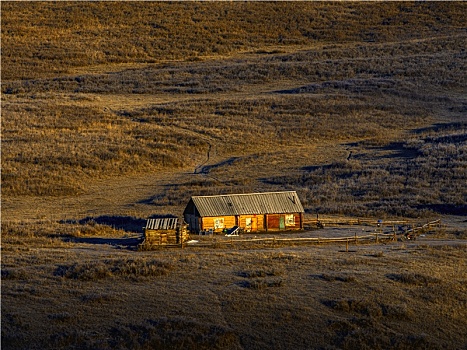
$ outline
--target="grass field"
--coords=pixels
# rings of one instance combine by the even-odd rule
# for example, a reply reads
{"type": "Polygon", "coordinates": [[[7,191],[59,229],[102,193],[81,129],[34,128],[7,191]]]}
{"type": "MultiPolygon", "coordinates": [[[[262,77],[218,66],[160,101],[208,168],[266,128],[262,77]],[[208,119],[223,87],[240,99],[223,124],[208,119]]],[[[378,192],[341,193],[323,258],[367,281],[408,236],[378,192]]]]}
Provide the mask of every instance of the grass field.
{"type": "MultiPolygon", "coordinates": [[[[431,237],[429,241],[421,239],[412,243],[398,242],[381,245],[352,245],[347,253],[342,245],[308,246],[257,247],[253,249],[195,248],[141,252],[124,249],[131,238],[93,226],[74,234],[74,241],[63,240],[64,233],[58,235],[45,232],[4,237],[2,257],[2,346],[8,349],[99,348],[103,349],[188,348],[247,349],[272,348],[407,349],[465,348],[466,304],[466,258],[467,246],[464,241],[431,237]],[[100,243],[101,237],[109,237],[113,244],[100,243]]],[[[58,232],[60,227],[50,227],[49,232],[58,232]]]]}
{"type": "Polygon", "coordinates": [[[199,2],[2,2],[2,99],[2,345],[6,348],[350,348],[466,348],[465,244],[467,203],[467,57],[466,4],[462,2],[199,2]],[[360,247],[355,253],[343,255],[340,247],[282,247],[275,249],[195,249],[183,251],[137,252],[121,248],[119,242],[138,240],[146,217],[153,215],[181,215],[191,195],[296,190],[310,218],[317,214],[383,218],[407,218],[420,222],[441,217],[445,230],[430,238],[443,239],[443,243],[360,247]]]}

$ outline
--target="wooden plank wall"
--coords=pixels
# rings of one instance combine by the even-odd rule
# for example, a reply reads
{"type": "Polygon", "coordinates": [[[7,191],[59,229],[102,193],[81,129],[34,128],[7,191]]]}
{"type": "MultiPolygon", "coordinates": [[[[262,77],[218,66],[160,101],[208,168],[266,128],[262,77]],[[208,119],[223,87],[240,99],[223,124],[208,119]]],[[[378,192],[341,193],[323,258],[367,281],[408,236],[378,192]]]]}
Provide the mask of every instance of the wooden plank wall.
{"type": "Polygon", "coordinates": [[[273,230],[277,230],[279,229],[280,215],[278,214],[268,214],[266,215],[267,225],[267,229],[268,231],[273,230]]]}
{"type": "Polygon", "coordinates": [[[143,244],[148,245],[176,245],[184,243],[188,238],[188,233],[185,225],[183,225],[177,229],[169,230],[153,230],[149,229],[145,230],[144,236],[144,240],[143,244]]]}
{"type": "Polygon", "coordinates": [[[293,214],[278,214],[256,215],[241,215],[237,217],[235,216],[207,217],[200,218],[201,222],[201,231],[207,231],[213,228],[213,232],[218,233],[222,232],[224,228],[231,228],[235,226],[239,226],[243,229],[247,229],[246,220],[251,218],[251,232],[260,231],[270,231],[268,230],[276,231],[280,230],[280,221],[282,217],[284,224],[284,230],[298,230],[302,229],[303,221],[302,214],[298,213],[293,214]],[[224,223],[223,228],[214,229],[216,219],[223,219],[224,223]],[[294,215],[294,225],[287,225],[286,218],[287,215],[294,215]]]}
{"type": "Polygon", "coordinates": [[[247,218],[251,219],[251,231],[253,232],[258,231],[262,231],[266,230],[264,225],[265,221],[264,215],[240,215],[239,218],[238,222],[238,226],[244,229],[248,228],[246,224],[247,218]]]}
{"type": "Polygon", "coordinates": [[[159,245],[170,244],[177,244],[177,234],[176,230],[152,230],[149,229],[145,230],[145,242],[149,244],[159,245]]]}
{"type": "Polygon", "coordinates": [[[267,225],[266,227],[268,231],[274,231],[281,230],[280,227],[280,223],[281,217],[283,218],[285,227],[284,230],[297,230],[301,229],[301,221],[302,221],[300,213],[294,213],[294,221],[295,225],[293,226],[287,225],[286,220],[286,215],[292,215],[290,214],[268,214],[266,215],[267,225]]]}
{"type": "Polygon", "coordinates": [[[188,222],[189,228],[189,230],[192,232],[198,232],[199,228],[199,221],[200,219],[196,216],[192,214],[185,214],[184,219],[187,224],[188,222]]]}
{"type": "Polygon", "coordinates": [[[214,232],[222,232],[224,228],[230,228],[234,226],[236,226],[236,217],[234,216],[224,216],[220,217],[205,217],[201,218],[202,222],[201,223],[201,230],[205,230],[206,231],[212,228],[214,232]],[[222,228],[214,229],[216,219],[222,219],[224,220],[224,224],[222,228]]]}

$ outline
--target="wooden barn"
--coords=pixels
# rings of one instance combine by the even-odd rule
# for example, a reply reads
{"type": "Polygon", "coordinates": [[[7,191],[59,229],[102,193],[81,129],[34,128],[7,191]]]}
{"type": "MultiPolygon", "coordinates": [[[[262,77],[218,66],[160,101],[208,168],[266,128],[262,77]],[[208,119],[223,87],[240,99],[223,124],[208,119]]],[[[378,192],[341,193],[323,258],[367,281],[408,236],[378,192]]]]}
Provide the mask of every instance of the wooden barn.
{"type": "Polygon", "coordinates": [[[273,231],[298,230],[303,229],[304,209],[295,191],[288,191],[284,192],[273,192],[208,196],[192,196],[184,211],[184,218],[190,232],[196,233],[209,232],[218,232],[237,226],[241,228],[246,232],[273,231]]]}
{"type": "Polygon", "coordinates": [[[150,249],[151,247],[158,246],[182,245],[188,238],[187,225],[183,223],[180,223],[178,218],[168,217],[166,218],[148,219],[144,228],[144,240],[140,247],[144,249],[150,249]]]}

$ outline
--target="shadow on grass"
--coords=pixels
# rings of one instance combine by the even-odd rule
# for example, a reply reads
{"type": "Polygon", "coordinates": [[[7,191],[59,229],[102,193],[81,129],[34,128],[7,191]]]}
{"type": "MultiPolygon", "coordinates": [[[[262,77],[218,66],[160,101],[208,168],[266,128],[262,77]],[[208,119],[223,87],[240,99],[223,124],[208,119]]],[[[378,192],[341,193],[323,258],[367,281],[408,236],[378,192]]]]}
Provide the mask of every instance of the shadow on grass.
{"type": "Polygon", "coordinates": [[[51,235],[48,237],[55,238],[60,238],[63,242],[72,243],[81,243],[99,245],[109,245],[119,249],[136,250],[139,244],[143,242],[143,237],[125,237],[121,238],[101,237],[79,237],[71,235],[62,235],[58,234],[56,235],[51,235]]]}
{"type": "Polygon", "coordinates": [[[87,217],[82,219],[77,222],[80,224],[96,224],[110,226],[118,230],[122,230],[126,232],[135,232],[142,233],[144,227],[146,223],[145,219],[128,216],[114,216],[102,215],[104,216],[92,217],[87,217]]]}
{"type": "Polygon", "coordinates": [[[196,168],[194,174],[207,174],[213,169],[214,169],[225,166],[229,166],[233,164],[235,162],[241,159],[240,157],[232,157],[230,158],[222,161],[215,164],[210,165],[206,165],[200,166],[196,168]]]}
{"type": "Polygon", "coordinates": [[[111,238],[89,237],[70,237],[68,240],[77,243],[83,243],[92,244],[117,246],[117,247],[129,249],[136,248],[138,244],[140,244],[143,240],[141,236],[141,238],[137,237],[129,238],[111,238]]]}
{"type": "MultiPolygon", "coordinates": [[[[122,249],[136,250],[139,244],[143,242],[143,234],[146,223],[146,219],[129,216],[116,216],[105,215],[96,217],[87,217],[82,219],[61,221],[60,223],[82,225],[82,230],[80,227],[80,233],[76,235],[72,234],[68,235],[58,234],[50,235],[51,238],[59,238],[65,242],[101,245],[110,245],[122,249]],[[114,237],[124,235],[121,233],[141,234],[136,237],[114,237]],[[114,230],[123,231],[120,233],[114,231],[114,230]]],[[[163,218],[172,217],[177,218],[173,215],[153,215],[148,218],[163,218]]]]}
{"type": "Polygon", "coordinates": [[[449,215],[454,215],[467,216],[467,204],[457,204],[459,205],[453,204],[422,204],[415,207],[419,210],[427,209],[440,214],[449,215]]]}
{"type": "Polygon", "coordinates": [[[439,132],[452,131],[456,131],[458,130],[466,127],[466,124],[462,122],[453,122],[451,123],[437,123],[430,126],[421,128],[415,129],[411,132],[414,134],[421,134],[433,132],[437,133],[439,132]]]}
{"type": "MultiPolygon", "coordinates": [[[[125,232],[132,233],[143,233],[144,229],[146,225],[146,219],[129,216],[117,216],[104,215],[96,217],[87,217],[82,219],[76,220],[69,220],[59,222],[61,223],[68,223],[93,226],[94,225],[103,225],[111,227],[117,230],[121,230],[125,232]]],[[[153,219],[170,217],[177,218],[173,215],[152,215],[148,218],[155,218],[153,219]]]]}

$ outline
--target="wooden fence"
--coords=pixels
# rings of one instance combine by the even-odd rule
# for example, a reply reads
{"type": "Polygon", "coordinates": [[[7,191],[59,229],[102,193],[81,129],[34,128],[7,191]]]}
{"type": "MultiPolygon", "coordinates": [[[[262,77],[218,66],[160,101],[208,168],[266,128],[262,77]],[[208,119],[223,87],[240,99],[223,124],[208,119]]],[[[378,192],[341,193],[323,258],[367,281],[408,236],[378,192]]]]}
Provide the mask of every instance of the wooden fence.
{"type": "Polygon", "coordinates": [[[319,217],[321,218],[307,219],[304,220],[304,226],[312,226],[316,227],[319,223],[325,226],[354,225],[358,225],[379,226],[377,225],[385,226],[402,225],[406,225],[412,222],[408,220],[379,220],[363,218],[334,217],[329,217],[325,218],[319,217]]]}
{"type": "Polygon", "coordinates": [[[411,233],[415,234],[419,233],[423,233],[430,230],[435,227],[439,228],[440,226],[441,228],[441,220],[439,219],[431,222],[429,222],[421,226],[418,226],[412,225],[412,227],[406,230],[407,233],[411,233]]]}
{"type": "Polygon", "coordinates": [[[407,220],[381,220],[358,218],[334,217],[325,218],[305,219],[304,222],[304,226],[309,228],[314,227],[336,226],[345,225],[360,225],[380,227],[381,229],[384,227],[392,227],[392,231],[395,232],[397,225],[409,226],[405,229],[405,233],[422,233],[435,227],[441,227],[441,221],[440,219],[429,222],[423,225],[417,224],[413,221],[407,220]]]}
{"type": "MultiPolygon", "coordinates": [[[[308,245],[335,244],[345,244],[347,252],[350,244],[356,245],[361,244],[377,244],[387,242],[396,242],[399,238],[404,237],[408,234],[416,235],[430,230],[434,227],[440,227],[442,221],[436,220],[420,226],[411,225],[412,227],[404,231],[395,232],[396,221],[387,221],[383,222],[383,226],[393,226],[393,231],[388,233],[378,232],[360,236],[356,234],[352,236],[330,238],[318,237],[272,237],[243,239],[241,236],[227,238],[223,237],[217,238],[213,237],[212,241],[196,242],[187,242],[186,246],[203,247],[223,247],[246,246],[262,245],[263,246],[277,247],[287,245],[308,245]]],[[[401,224],[403,221],[397,221],[397,224],[401,224]]],[[[373,220],[376,224],[381,223],[373,220]]]]}
{"type": "Polygon", "coordinates": [[[214,239],[210,242],[206,241],[202,242],[187,242],[187,246],[208,247],[220,247],[256,245],[269,246],[300,245],[305,245],[314,244],[319,245],[323,244],[338,243],[346,244],[347,250],[349,244],[364,244],[377,243],[397,240],[397,235],[392,233],[388,234],[380,233],[372,233],[372,234],[361,236],[356,235],[352,236],[333,238],[311,237],[285,238],[279,237],[258,238],[244,239],[237,237],[214,239]]]}

